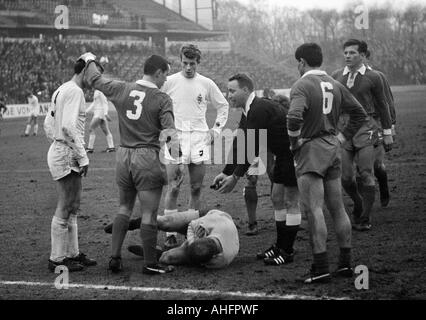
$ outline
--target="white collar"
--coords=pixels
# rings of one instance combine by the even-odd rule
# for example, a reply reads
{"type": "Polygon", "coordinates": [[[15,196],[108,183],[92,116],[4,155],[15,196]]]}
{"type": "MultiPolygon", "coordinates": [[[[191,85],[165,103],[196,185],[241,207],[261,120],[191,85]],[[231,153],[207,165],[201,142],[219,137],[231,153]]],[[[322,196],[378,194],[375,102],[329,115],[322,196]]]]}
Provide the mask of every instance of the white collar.
{"type": "MultiPolygon", "coordinates": [[[[362,75],[364,75],[367,69],[365,65],[363,63],[362,66],[355,71],[358,72],[362,75]]],[[[343,76],[349,73],[350,71],[350,70],[346,65],[343,71],[343,76]]]]}
{"type": "Polygon", "coordinates": [[[150,88],[156,88],[158,89],[157,85],[149,81],[145,80],[144,80],[140,79],[142,80],[137,80],[136,83],[142,86],[144,86],[150,88]]]}
{"type": "Polygon", "coordinates": [[[255,92],[252,92],[249,96],[246,102],[244,112],[247,117],[247,115],[250,109],[250,107],[256,95],[255,96],[255,92]]]}
{"type": "Polygon", "coordinates": [[[303,74],[302,78],[308,75],[327,75],[327,73],[326,72],[322,70],[314,69],[315,70],[310,70],[303,74]]]}

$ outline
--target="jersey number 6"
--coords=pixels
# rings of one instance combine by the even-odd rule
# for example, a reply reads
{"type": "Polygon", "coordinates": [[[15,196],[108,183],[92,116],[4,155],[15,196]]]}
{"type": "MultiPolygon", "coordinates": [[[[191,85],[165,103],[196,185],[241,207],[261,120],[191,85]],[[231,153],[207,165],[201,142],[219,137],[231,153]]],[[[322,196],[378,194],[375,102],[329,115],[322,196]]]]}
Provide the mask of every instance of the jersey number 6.
{"type": "Polygon", "coordinates": [[[129,95],[131,97],[135,97],[134,104],[136,106],[136,110],[135,111],[131,110],[127,110],[126,114],[129,119],[133,120],[137,120],[140,118],[142,111],[142,103],[145,97],[145,92],[136,90],[132,90],[129,95]]]}
{"type": "Polygon", "coordinates": [[[323,114],[327,115],[328,114],[330,113],[332,109],[333,98],[332,89],[333,91],[333,86],[331,83],[327,82],[321,82],[320,84],[321,86],[323,98],[323,114]]]}

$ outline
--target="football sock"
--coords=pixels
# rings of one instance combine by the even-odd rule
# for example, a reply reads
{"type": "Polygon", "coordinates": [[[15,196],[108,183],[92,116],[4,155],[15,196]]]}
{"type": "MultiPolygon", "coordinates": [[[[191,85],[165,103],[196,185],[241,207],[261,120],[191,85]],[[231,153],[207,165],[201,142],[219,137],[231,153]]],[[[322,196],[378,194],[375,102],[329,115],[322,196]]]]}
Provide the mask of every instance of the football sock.
{"type": "Polygon", "coordinates": [[[68,220],[53,216],[51,224],[51,249],[50,260],[57,262],[59,262],[66,258],[67,253],[68,241],[68,220]]]}
{"type": "Polygon", "coordinates": [[[67,257],[75,257],[79,254],[78,235],[77,215],[73,214],[71,214],[69,219],[68,222],[68,253],[67,257]]]}
{"type": "Polygon", "coordinates": [[[109,149],[114,148],[113,137],[111,133],[110,133],[106,136],[108,147],[109,149]]]}
{"type": "Polygon", "coordinates": [[[339,263],[339,267],[347,267],[351,266],[351,248],[340,248],[339,263]]]}
{"type": "Polygon", "coordinates": [[[140,230],[140,234],[142,242],[144,257],[144,261],[145,265],[148,265],[157,263],[157,252],[156,248],[157,242],[157,235],[158,231],[157,226],[150,225],[146,224],[141,224],[140,230]]]}
{"type": "MultiPolygon", "coordinates": [[[[169,216],[167,215],[172,215],[178,212],[178,210],[176,209],[165,209],[164,211],[164,215],[169,216]]],[[[177,237],[177,232],[166,232],[166,237],[173,236],[177,237]]]]}
{"type": "Polygon", "coordinates": [[[256,211],[257,207],[258,199],[257,191],[255,186],[246,186],[243,190],[243,195],[245,200],[248,216],[248,221],[250,225],[255,224],[257,220],[256,215],[256,211]]]}
{"type": "Polygon", "coordinates": [[[276,225],[276,233],[277,235],[276,240],[276,244],[278,248],[284,249],[285,245],[284,244],[284,235],[285,231],[286,219],[287,210],[286,209],[282,209],[280,210],[274,210],[275,221],[276,225]]]}
{"type": "Polygon", "coordinates": [[[28,124],[26,127],[25,131],[25,135],[29,135],[30,129],[31,129],[31,125],[28,124]]]}
{"type": "Polygon", "coordinates": [[[284,247],[283,247],[286,253],[291,254],[292,254],[294,250],[293,249],[294,244],[301,221],[301,213],[300,212],[298,213],[287,214],[286,217],[286,221],[284,237],[284,247]]]}
{"type": "Polygon", "coordinates": [[[359,216],[361,213],[362,208],[363,200],[359,192],[358,191],[357,185],[355,181],[342,181],[342,183],[343,187],[346,192],[354,202],[354,212],[353,212],[355,216],[359,216]]]}
{"type": "Polygon", "coordinates": [[[387,173],[385,169],[382,167],[375,167],[374,172],[374,173],[378,181],[379,185],[380,194],[380,198],[383,199],[389,198],[388,179],[387,173]]]}
{"type": "Polygon", "coordinates": [[[38,131],[38,124],[35,124],[34,127],[34,134],[37,135],[38,131]]]}
{"type": "Polygon", "coordinates": [[[129,217],[126,215],[121,214],[117,214],[115,218],[113,223],[112,238],[112,256],[115,257],[121,257],[121,251],[122,245],[129,227],[129,217]]]}
{"type": "Polygon", "coordinates": [[[321,252],[323,253],[314,254],[314,260],[315,272],[319,274],[327,273],[329,272],[328,257],[327,252],[321,252]]]}
{"type": "Polygon", "coordinates": [[[88,147],[89,149],[93,149],[94,148],[95,138],[96,140],[96,135],[93,133],[92,132],[89,136],[89,140],[88,147]]]}
{"type": "Polygon", "coordinates": [[[375,198],[375,186],[363,186],[362,190],[363,202],[363,211],[361,217],[361,222],[364,223],[370,223],[371,212],[374,204],[375,198]]]}

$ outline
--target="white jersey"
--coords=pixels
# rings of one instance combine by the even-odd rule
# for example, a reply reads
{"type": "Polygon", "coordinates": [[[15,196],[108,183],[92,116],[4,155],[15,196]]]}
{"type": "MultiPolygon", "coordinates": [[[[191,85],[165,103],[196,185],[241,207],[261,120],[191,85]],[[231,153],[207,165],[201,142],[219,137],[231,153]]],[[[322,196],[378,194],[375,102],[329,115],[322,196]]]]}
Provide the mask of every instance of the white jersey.
{"type": "Polygon", "coordinates": [[[108,101],[106,97],[101,91],[95,89],[94,94],[93,102],[90,106],[86,111],[87,112],[88,112],[93,109],[93,117],[99,118],[101,119],[105,119],[105,117],[108,113],[108,107],[109,109],[108,101]]]}
{"type": "Polygon", "coordinates": [[[210,268],[222,268],[228,266],[238,254],[239,250],[239,242],[238,231],[232,218],[228,213],[218,210],[210,210],[206,215],[197,219],[191,221],[188,226],[187,237],[190,243],[196,239],[196,231],[200,225],[206,230],[206,237],[209,237],[218,239],[222,247],[222,252],[214,256],[211,260],[204,264],[205,267],[210,268]]]}
{"type": "Polygon", "coordinates": [[[213,129],[219,134],[227,121],[229,108],[229,104],[218,87],[212,80],[197,73],[194,77],[189,79],[184,76],[181,71],[168,77],[161,90],[166,93],[172,98],[176,129],[183,131],[209,131],[206,119],[207,104],[210,103],[217,109],[217,117],[213,129]]]}
{"type": "Polygon", "coordinates": [[[40,108],[38,99],[35,95],[31,95],[31,97],[28,97],[27,100],[29,105],[30,111],[30,116],[38,116],[39,114],[39,110],[40,108]]]}
{"type": "Polygon", "coordinates": [[[44,124],[44,128],[49,139],[55,141],[62,141],[72,149],[75,157],[78,161],[80,166],[88,165],[89,161],[84,146],[84,133],[86,113],[85,110],[85,100],[83,90],[72,80],[63,84],[53,93],[51,103],[44,124]]]}

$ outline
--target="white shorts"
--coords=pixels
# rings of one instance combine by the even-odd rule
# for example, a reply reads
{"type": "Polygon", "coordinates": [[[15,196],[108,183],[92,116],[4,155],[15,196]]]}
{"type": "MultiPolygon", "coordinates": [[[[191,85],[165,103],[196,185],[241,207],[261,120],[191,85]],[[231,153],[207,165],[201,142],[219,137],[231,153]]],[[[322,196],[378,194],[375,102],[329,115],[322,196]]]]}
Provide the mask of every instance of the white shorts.
{"type": "Polygon", "coordinates": [[[182,154],[178,160],[172,160],[173,158],[166,156],[166,160],[171,161],[168,163],[179,164],[188,164],[193,163],[197,164],[205,161],[209,161],[210,157],[210,145],[209,141],[210,134],[208,131],[204,132],[198,131],[176,131],[180,142],[180,146],[182,154]]]}
{"type": "Polygon", "coordinates": [[[52,176],[54,180],[58,180],[66,176],[71,173],[71,171],[79,172],[79,166],[78,161],[74,158],[73,154],[73,150],[62,142],[56,141],[51,144],[48,152],[47,157],[49,169],[52,176]]]}

